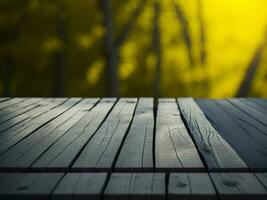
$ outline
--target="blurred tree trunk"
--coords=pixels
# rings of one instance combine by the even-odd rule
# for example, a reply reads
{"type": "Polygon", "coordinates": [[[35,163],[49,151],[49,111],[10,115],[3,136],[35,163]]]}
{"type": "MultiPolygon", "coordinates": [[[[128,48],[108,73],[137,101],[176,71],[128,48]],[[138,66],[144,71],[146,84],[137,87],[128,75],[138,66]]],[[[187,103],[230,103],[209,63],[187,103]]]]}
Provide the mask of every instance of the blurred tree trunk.
{"type": "Polygon", "coordinates": [[[200,43],[200,53],[199,51],[200,57],[200,62],[203,72],[204,74],[205,72],[205,78],[203,81],[204,96],[207,96],[207,94],[209,91],[209,77],[208,70],[205,65],[206,65],[206,56],[207,58],[206,51],[206,37],[205,24],[203,19],[202,2],[201,0],[198,0],[198,19],[199,25],[200,39],[199,37],[200,43]]]}
{"type": "Polygon", "coordinates": [[[239,97],[247,97],[250,91],[254,77],[255,77],[258,67],[259,69],[260,62],[262,58],[264,51],[264,50],[267,46],[267,29],[266,29],[264,41],[262,42],[256,50],[254,55],[249,64],[243,80],[239,88],[236,96],[239,97]]]}
{"type": "Polygon", "coordinates": [[[110,0],[100,0],[100,6],[103,13],[103,24],[106,30],[104,38],[104,52],[106,59],[106,90],[107,96],[111,97],[114,96],[118,96],[118,86],[119,88],[118,82],[117,61],[117,50],[115,46],[113,38],[113,34],[114,28],[113,29],[112,10],[110,0]]]}
{"type": "Polygon", "coordinates": [[[182,29],[182,34],[184,38],[185,43],[188,51],[188,56],[191,67],[194,67],[194,61],[192,49],[192,42],[190,34],[189,25],[188,27],[188,22],[184,13],[182,9],[179,4],[178,4],[176,0],[173,0],[175,10],[176,14],[178,20],[181,25],[182,29]]]}
{"type": "Polygon", "coordinates": [[[64,1],[59,1],[59,6],[58,4],[59,9],[57,23],[57,34],[60,39],[61,43],[62,44],[60,49],[56,52],[54,56],[55,57],[55,61],[54,80],[54,96],[59,97],[60,97],[64,96],[65,90],[65,70],[66,72],[65,55],[67,38],[66,31],[66,16],[64,4],[64,1]]]}
{"type": "Polygon", "coordinates": [[[138,17],[143,9],[146,0],[140,0],[138,5],[129,20],[122,29],[122,30],[117,39],[114,39],[114,29],[112,11],[111,4],[111,0],[100,0],[100,7],[103,14],[103,24],[106,31],[104,37],[104,52],[106,59],[106,92],[107,96],[114,97],[119,96],[119,86],[118,69],[119,57],[118,52],[120,48],[124,42],[127,38],[131,29],[134,25],[138,17]]]}
{"type": "Polygon", "coordinates": [[[11,96],[10,88],[12,81],[13,74],[14,68],[14,61],[12,56],[8,55],[7,56],[6,55],[4,59],[3,72],[3,96],[7,96],[5,97],[11,96]]]}
{"type": "Polygon", "coordinates": [[[161,75],[161,51],[160,32],[159,18],[160,14],[160,7],[159,0],[154,0],[154,10],[153,29],[153,48],[156,58],[155,74],[154,85],[154,98],[158,98],[160,95],[160,85],[161,79],[160,81],[161,75]]]}

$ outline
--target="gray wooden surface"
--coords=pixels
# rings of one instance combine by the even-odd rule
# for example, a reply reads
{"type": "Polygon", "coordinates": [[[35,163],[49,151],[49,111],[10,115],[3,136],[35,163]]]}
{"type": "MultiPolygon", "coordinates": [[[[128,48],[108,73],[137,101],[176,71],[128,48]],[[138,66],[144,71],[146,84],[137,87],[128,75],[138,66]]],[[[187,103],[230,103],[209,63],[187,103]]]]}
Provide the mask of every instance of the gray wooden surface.
{"type": "Polygon", "coordinates": [[[77,199],[123,200],[140,199],[179,199],[183,200],[198,199],[246,199],[267,199],[267,99],[248,98],[216,100],[183,98],[174,99],[129,98],[0,98],[0,199],[77,199]]]}

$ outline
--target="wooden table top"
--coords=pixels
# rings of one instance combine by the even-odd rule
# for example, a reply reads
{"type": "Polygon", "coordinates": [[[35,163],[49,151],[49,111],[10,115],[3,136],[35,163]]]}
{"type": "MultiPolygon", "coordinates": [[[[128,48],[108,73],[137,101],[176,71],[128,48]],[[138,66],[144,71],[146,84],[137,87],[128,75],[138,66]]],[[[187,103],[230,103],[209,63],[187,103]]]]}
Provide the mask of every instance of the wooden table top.
{"type": "Polygon", "coordinates": [[[102,199],[106,200],[125,199],[167,199],[171,200],[180,199],[267,199],[267,99],[248,98],[215,100],[207,99],[179,98],[163,98],[156,101],[150,98],[0,98],[0,199],[102,199]]]}

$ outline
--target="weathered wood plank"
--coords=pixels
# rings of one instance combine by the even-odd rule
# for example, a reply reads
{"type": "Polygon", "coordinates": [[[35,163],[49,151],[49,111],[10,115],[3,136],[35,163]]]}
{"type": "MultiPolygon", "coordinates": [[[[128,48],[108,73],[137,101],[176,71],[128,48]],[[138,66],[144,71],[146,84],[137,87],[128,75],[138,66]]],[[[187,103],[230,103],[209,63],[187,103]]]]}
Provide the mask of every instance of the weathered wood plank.
{"type": "Polygon", "coordinates": [[[211,173],[211,177],[219,194],[221,200],[254,200],[256,199],[259,200],[266,200],[267,198],[267,190],[257,179],[252,173],[211,173]]]}
{"type": "MultiPolygon", "coordinates": [[[[58,106],[53,109],[46,112],[32,120],[28,123],[26,128],[21,131],[17,132],[10,132],[9,130],[9,134],[7,138],[5,134],[4,140],[1,136],[0,149],[0,153],[2,153],[15,144],[26,137],[45,124],[52,120],[66,111],[80,100],[79,98],[71,98],[62,104],[58,106]]],[[[7,129],[10,130],[12,129],[7,129]]]]}
{"type": "Polygon", "coordinates": [[[14,199],[18,200],[22,199],[33,200],[39,199],[37,200],[48,200],[53,190],[63,175],[63,173],[26,173],[28,174],[6,173],[4,174],[0,173],[0,198],[3,199],[14,199]]]}
{"type": "Polygon", "coordinates": [[[201,153],[206,162],[207,166],[210,171],[231,171],[233,170],[238,171],[243,170],[241,171],[248,170],[246,165],[243,161],[227,142],[226,142],[214,128],[207,119],[202,111],[195,102],[192,98],[178,98],[179,106],[184,117],[187,125],[190,130],[192,136],[197,145],[197,147],[201,153]]]}
{"type": "Polygon", "coordinates": [[[128,134],[120,152],[119,156],[117,160],[115,170],[122,171],[146,171],[153,170],[153,130],[154,126],[153,105],[153,98],[140,98],[136,110],[133,121],[128,134]]]}
{"type": "Polygon", "coordinates": [[[259,131],[257,127],[250,124],[254,119],[247,119],[248,124],[243,121],[241,117],[246,115],[233,106],[228,102],[224,100],[202,100],[197,100],[197,102],[209,120],[215,128],[220,134],[235,150],[241,158],[242,158],[252,171],[262,171],[267,169],[267,137],[259,131]],[[234,116],[228,113],[233,111],[235,113],[236,112],[241,114],[234,116]],[[219,103],[222,101],[226,102],[223,104],[219,103]]]}
{"type": "Polygon", "coordinates": [[[159,200],[165,200],[165,174],[161,173],[113,173],[111,176],[107,186],[104,192],[104,200],[123,200],[130,199],[141,200],[145,199],[154,200],[154,199],[159,200]]]}
{"type": "Polygon", "coordinates": [[[135,106],[136,108],[137,99],[131,98],[120,99],[111,112],[108,117],[99,129],[91,139],[85,147],[80,155],[74,164],[71,170],[78,171],[82,170],[91,171],[103,171],[110,170],[112,168],[121,145],[126,132],[131,122],[134,112],[135,106]]]}
{"type": "Polygon", "coordinates": [[[72,199],[78,200],[85,199],[96,200],[100,200],[101,198],[101,193],[103,189],[107,175],[106,173],[68,173],[62,180],[54,191],[51,199],[54,200],[74,200],[72,199]]]}
{"type": "Polygon", "coordinates": [[[266,112],[261,112],[254,108],[248,105],[242,101],[238,99],[229,99],[228,101],[232,103],[232,104],[238,108],[243,112],[248,115],[252,118],[253,118],[260,123],[266,126],[266,131],[267,129],[267,117],[266,112]]]}
{"type": "Polygon", "coordinates": [[[114,103],[117,99],[102,99],[92,110],[85,115],[73,126],[58,140],[32,165],[31,169],[36,171],[40,170],[57,171],[67,171],[72,164],[76,157],[80,152],[83,148],[83,147],[94,134],[105,118],[108,114],[114,103]]]}
{"type": "Polygon", "coordinates": [[[158,103],[157,120],[156,124],[155,153],[155,167],[158,171],[162,170],[166,170],[177,171],[175,170],[183,171],[187,170],[194,171],[204,171],[204,167],[202,163],[196,148],[185,127],[182,121],[177,105],[176,101],[173,99],[160,99],[158,103]]]}
{"type": "Polygon", "coordinates": [[[247,101],[251,102],[256,105],[260,107],[262,109],[266,111],[267,111],[267,100],[266,99],[252,98],[246,98],[247,101]]]}
{"type": "Polygon", "coordinates": [[[63,102],[67,100],[59,99],[57,99],[52,102],[52,100],[50,99],[45,99],[38,103],[41,106],[36,107],[28,112],[15,117],[11,119],[6,121],[6,122],[0,125],[4,126],[1,131],[0,140],[8,139],[8,138],[13,136],[23,129],[24,129],[28,126],[30,126],[33,120],[34,119],[56,107],[63,103],[63,102]]]}
{"type": "Polygon", "coordinates": [[[267,110],[267,105],[266,103],[266,108],[262,108],[264,107],[260,106],[260,103],[257,103],[257,102],[252,99],[254,98],[239,98],[239,100],[251,107],[259,111],[260,112],[265,113],[267,110]]]}
{"type": "Polygon", "coordinates": [[[10,99],[10,98],[1,97],[0,99],[0,103],[6,101],[10,99]]]}
{"type": "Polygon", "coordinates": [[[0,170],[5,171],[28,171],[33,162],[38,158],[55,142],[64,134],[88,112],[94,105],[99,99],[93,98],[91,99],[85,99],[78,103],[61,115],[48,123],[39,129],[19,143],[10,149],[0,156],[0,170]]]}
{"type": "Polygon", "coordinates": [[[43,99],[37,98],[30,98],[20,103],[10,107],[2,109],[0,113],[0,123],[2,126],[2,123],[7,121],[8,120],[17,116],[25,113],[38,106],[38,104],[37,103],[43,99]]]}
{"type": "Polygon", "coordinates": [[[267,173],[255,173],[255,175],[261,183],[265,188],[267,191],[267,173]]]}
{"type": "Polygon", "coordinates": [[[200,200],[213,200],[217,199],[215,190],[212,183],[208,173],[171,173],[169,178],[168,191],[168,199],[171,200],[191,200],[195,199],[200,200]]]}
{"type": "Polygon", "coordinates": [[[25,101],[27,99],[25,98],[13,98],[7,101],[2,102],[0,105],[0,110],[4,108],[6,108],[10,106],[12,106],[21,102],[25,101]]]}

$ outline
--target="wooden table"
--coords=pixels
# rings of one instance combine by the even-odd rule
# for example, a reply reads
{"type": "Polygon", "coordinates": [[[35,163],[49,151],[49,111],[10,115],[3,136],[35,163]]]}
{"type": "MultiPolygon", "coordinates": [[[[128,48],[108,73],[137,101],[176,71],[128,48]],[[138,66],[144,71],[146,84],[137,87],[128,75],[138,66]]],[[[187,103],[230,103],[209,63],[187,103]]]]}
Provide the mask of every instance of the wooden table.
{"type": "Polygon", "coordinates": [[[5,98],[0,99],[0,199],[102,199],[106,200],[125,199],[219,199],[267,199],[267,100],[254,98],[242,99],[209,100],[205,99],[180,98],[161,99],[155,101],[151,98],[5,98]]]}

